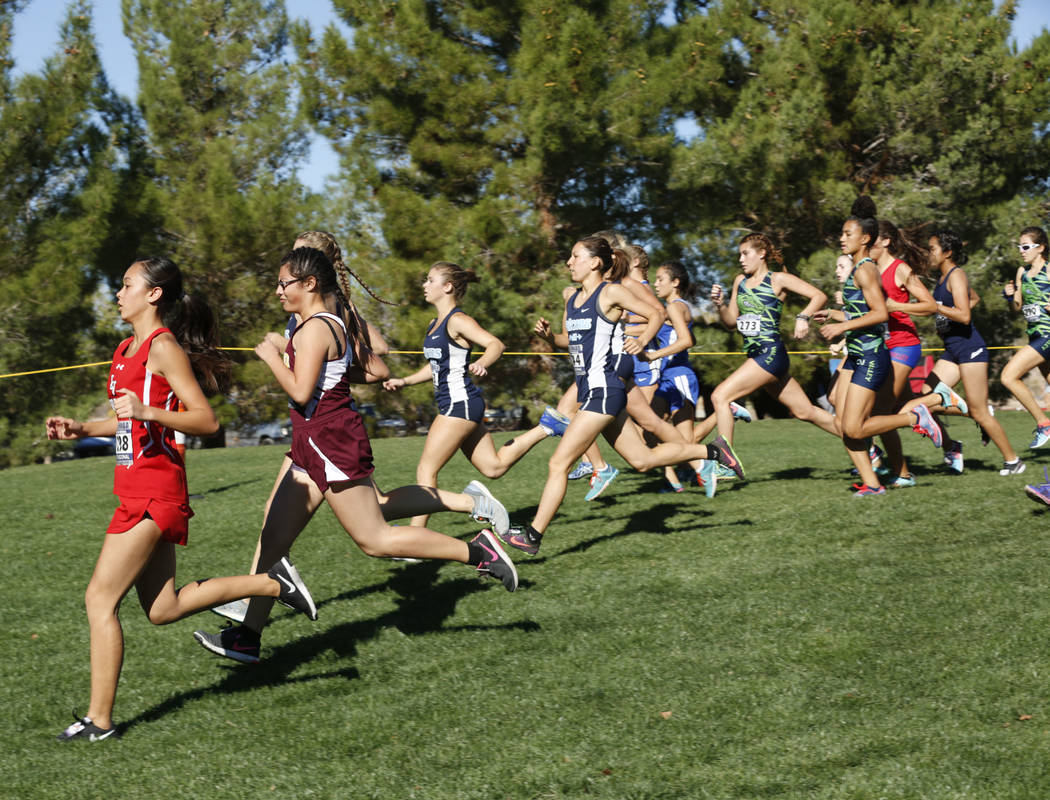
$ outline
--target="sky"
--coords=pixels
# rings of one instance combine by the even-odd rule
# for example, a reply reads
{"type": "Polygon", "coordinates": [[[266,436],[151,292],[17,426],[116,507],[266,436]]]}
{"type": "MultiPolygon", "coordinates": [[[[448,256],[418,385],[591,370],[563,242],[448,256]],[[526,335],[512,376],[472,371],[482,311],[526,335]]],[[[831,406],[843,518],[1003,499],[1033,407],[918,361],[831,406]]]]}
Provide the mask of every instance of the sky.
{"type": "MultiPolygon", "coordinates": [[[[66,0],[30,0],[26,8],[16,16],[13,46],[16,73],[40,70],[45,58],[55,52],[60,26],[67,7],[66,0]]],[[[111,86],[130,99],[136,97],[137,67],[130,43],[124,35],[120,14],[121,0],[94,0],[94,27],[104,68],[111,86]]],[[[1015,45],[1022,49],[1044,28],[1050,27],[1050,3],[1045,0],[1019,0],[1013,27],[1015,45]]],[[[338,157],[322,137],[314,136],[309,159],[299,172],[300,178],[306,185],[316,190],[322,190],[326,178],[338,170],[338,157]]],[[[330,0],[287,0],[288,16],[307,19],[316,34],[329,24],[334,24],[348,31],[335,15],[330,0]]],[[[680,135],[688,136],[688,131],[679,131],[680,135]]]]}

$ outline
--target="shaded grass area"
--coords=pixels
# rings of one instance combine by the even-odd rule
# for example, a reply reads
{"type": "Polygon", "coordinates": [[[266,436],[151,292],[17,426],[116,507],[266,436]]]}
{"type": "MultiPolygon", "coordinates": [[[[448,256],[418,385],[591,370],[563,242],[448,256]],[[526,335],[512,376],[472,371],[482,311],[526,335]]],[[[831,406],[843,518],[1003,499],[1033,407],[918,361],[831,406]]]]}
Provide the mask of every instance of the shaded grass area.
{"type": "MultiPolygon", "coordinates": [[[[739,428],[735,445],[751,480],[724,485],[710,502],[698,488],[680,495],[658,495],[659,478],[625,471],[601,498],[586,504],[582,482],[574,483],[538,557],[517,559],[523,586],[513,596],[457,564],[405,564],[366,558],[322,508],[292,553],[320,605],[316,624],[279,607],[264,638],[263,663],[252,668],[214,657],[192,642],[194,628],[218,629],[220,618],[207,613],[161,628],[150,626],[131,595],[122,610],[128,648],[115,717],[126,731],[119,743],[59,745],[53,741],[73,705],[87,706],[87,629],[81,601],[112,507],[112,461],[100,459],[7,470],[0,486],[2,505],[2,692],[12,731],[3,746],[4,797],[115,796],[462,798],[1042,798],[1050,795],[1045,630],[1050,611],[1043,540],[1049,517],[1020,488],[1038,479],[1050,456],[1032,452],[1027,474],[1000,478],[998,452],[981,446],[971,423],[952,425],[966,446],[967,473],[949,476],[929,442],[903,434],[920,485],[879,498],[852,499],[845,453],[835,439],[795,421],[761,421],[739,428]]],[[[179,581],[243,571],[250,565],[261,512],[283,451],[257,448],[190,453],[190,484],[196,500],[189,547],[179,551],[179,581]]],[[[529,520],[545,478],[548,441],[500,481],[486,482],[518,519],[529,520]]],[[[377,441],[378,482],[388,488],[412,480],[421,439],[377,441]]],[[[441,475],[444,487],[459,488],[477,475],[459,455],[441,475]]],[[[458,537],[478,527],[463,515],[441,514],[430,524],[458,537]]],[[[1000,414],[1014,445],[1027,443],[1030,417],[1000,414]]]]}

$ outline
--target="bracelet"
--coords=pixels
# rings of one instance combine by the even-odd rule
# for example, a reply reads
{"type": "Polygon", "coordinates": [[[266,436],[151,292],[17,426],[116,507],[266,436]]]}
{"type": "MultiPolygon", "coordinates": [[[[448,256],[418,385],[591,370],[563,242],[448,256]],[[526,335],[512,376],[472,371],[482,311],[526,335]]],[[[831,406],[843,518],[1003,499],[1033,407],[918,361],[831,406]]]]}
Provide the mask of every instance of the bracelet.
{"type": "Polygon", "coordinates": [[[796,315],[796,320],[802,320],[808,322],[811,320],[811,315],[803,314],[800,314],[796,315]]]}

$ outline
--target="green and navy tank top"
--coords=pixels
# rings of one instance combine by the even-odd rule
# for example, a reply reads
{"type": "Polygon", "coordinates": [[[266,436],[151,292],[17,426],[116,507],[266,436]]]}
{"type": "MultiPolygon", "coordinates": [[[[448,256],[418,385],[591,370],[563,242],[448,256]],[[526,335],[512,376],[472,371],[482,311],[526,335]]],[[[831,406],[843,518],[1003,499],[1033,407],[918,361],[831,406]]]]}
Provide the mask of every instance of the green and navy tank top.
{"type": "Polygon", "coordinates": [[[1050,301],[1050,277],[1045,265],[1039,271],[1034,278],[1030,277],[1026,269],[1022,275],[1021,288],[1022,310],[1027,326],[1027,333],[1031,339],[1050,335],[1050,315],[1045,307],[1050,301]]]}
{"type": "MultiPolygon", "coordinates": [[[[859,357],[869,356],[885,348],[885,322],[863,328],[846,331],[847,351],[849,355],[859,357]]],[[[870,259],[862,259],[851,271],[843,287],[843,310],[847,320],[859,318],[870,311],[862,290],[853,279],[857,268],[870,259]]]]}
{"type": "Polygon", "coordinates": [[[745,348],[749,353],[770,345],[779,343],[781,339],[779,326],[783,303],[773,290],[771,273],[767,273],[756,289],[747,288],[746,279],[738,284],[737,295],[738,316],[736,325],[738,330],[744,338],[745,348]]]}

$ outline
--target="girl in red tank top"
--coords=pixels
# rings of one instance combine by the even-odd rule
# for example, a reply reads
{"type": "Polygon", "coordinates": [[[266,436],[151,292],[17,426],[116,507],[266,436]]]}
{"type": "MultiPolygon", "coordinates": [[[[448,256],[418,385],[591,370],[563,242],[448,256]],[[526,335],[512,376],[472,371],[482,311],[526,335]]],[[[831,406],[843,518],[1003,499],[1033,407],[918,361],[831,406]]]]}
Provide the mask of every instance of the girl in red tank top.
{"type": "Polygon", "coordinates": [[[121,503],[112,519],[84,599],[90,626],[91,695],[87,714],[65,729],[57,739],[97,741],[119,735],[111,717],[123,658],[123,635],[118,615],[120,603],[134,584],[141,604],[151,622],[162,625],[233,599],[254,595],[275,597],[315,618],[317,608],[294,568],[285,559],[267,574],[196,581],[175,590],[175,544],[185,544],[190,511],[183,460],[174,446],[174,429],[197,435],[216,432],[218,423],[193,371],[195,366],[211,389],[217,389],[217,378],[228,369],[226,359],[213,347],[199,351],[193,366],[172,329],[187,335],[214,333],[214,319],[206,305],[183,294],[181,273],[169,259],[151,258],[130,265],[116,298],[122,319],[131,325],[134,334],[118,346],[111,366],[108,393],[115,416],[85,423],[63,417],[49,417],[46,423],[49,439],[72,439],[90,436],[116,436],[116,466],[114,489],[121,503]],[[186,408],[181,414],[177,409],[180,400],[186,408]]]}

